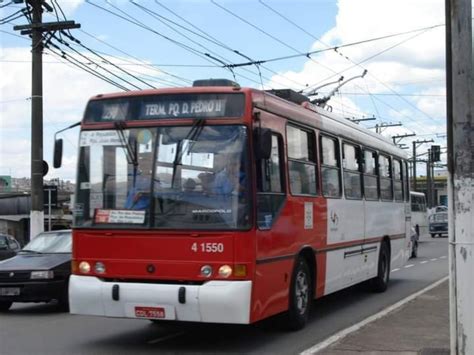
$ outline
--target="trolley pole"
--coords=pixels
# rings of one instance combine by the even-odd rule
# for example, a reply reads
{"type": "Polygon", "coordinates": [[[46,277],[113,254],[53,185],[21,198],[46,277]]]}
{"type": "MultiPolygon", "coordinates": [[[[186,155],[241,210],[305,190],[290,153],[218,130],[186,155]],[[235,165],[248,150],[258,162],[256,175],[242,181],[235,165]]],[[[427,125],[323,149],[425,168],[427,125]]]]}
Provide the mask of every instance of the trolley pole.
{"type": "Polygon", "coordinates": [[[472,270],[474,270],[474,208],[473,204],[474,170],[474,158],[472,150],[474,145],[474,81],[472,5],[472,0],[445,0],[446,20],[446,62],[447,108],[448,162],[449,177],[448,182],[449,246],[450,280],[450,312],[451,354],[458,354],[463,355],[474,354],[474,284],[472,280],[472,270]]]}

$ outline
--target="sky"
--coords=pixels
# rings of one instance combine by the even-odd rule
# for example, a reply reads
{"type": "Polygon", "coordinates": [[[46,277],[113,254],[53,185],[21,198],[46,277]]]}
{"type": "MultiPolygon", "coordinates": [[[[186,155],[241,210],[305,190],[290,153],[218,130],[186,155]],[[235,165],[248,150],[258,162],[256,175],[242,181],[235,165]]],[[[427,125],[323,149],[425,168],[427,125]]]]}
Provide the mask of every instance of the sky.
{"type": "MultiPolygon", "coordinates": [[[[154,0],[57,0],[66,18],[81,24],[81,28],[69,31],[73,38],[79,40],[80,44],[63,35],[51,40],[67,54],[64,60],[55,47],[45,48],[43,60],[44,136],[44,158],[51,167],[46,179],[59,178],[75,181],[79,129],[75,128],[61,135],[64,140],[63,168],[52,169],[52,151],[55,132],[81,120],[87,100],[96,94],[153,87],[190,86],[193,80],[207,78],[235,79],[240,85],[258,88],[289,88],[310,92],[318,86],[337,81],[342,75],[346,80],[366,74],[341,87],[328,103],[333,112],[350,119],[377,118],[359,123],[373,130],[375,125],[395,123],[403,125],[384,129],[382,135],[389,136],[417,133],[415,137],[409,137],[398,140],[411,148],[413,140],[432,140],[436,143],[423,144],[416,151],[422,154],[433,144],[446,145],[446,117],[444,0],[154,0]],[[84,62],[89,71],[105,73],[117,86],[98,78],[65,60],[84,62]],[[263,64],[236,68],[233,73],[221,65],[247,62],[250,60],[269,60],[263,64]]],[[[13,25],[27,24],[27,19],[23,17],[0,24],[0,174],[16,177],[30,177],[31,101],[31,40],[13,30],[13,25]]],[[[0,0],[0,18],[4,19],[25,6],[0,0]]],[[[318,90],[318,98],[327,95],[338,84],[332,84],[318,90]]],[[[44,14],[44,22],[57,21],[55,12],[44,14]]],[[[418,164],[418,172],[424,175],[425,164],[418,164]]]]}

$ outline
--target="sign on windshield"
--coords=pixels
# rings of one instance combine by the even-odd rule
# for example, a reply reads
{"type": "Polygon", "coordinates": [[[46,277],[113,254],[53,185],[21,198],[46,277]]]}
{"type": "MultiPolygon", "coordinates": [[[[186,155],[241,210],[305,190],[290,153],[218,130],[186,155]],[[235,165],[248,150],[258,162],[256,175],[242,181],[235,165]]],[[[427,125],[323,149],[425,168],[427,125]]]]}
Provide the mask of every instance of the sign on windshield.
{"type": "Polygon", "coordinates": [[[106,122],[139,120],[162,119],[185,118],[231,118],[240,117],[244,114],[245,100],[244,95],[240,93],[234,94],[181,94],[132,97],[97,100],[90,101],[86,109],[85,118],[85,122],[106,122]]]}

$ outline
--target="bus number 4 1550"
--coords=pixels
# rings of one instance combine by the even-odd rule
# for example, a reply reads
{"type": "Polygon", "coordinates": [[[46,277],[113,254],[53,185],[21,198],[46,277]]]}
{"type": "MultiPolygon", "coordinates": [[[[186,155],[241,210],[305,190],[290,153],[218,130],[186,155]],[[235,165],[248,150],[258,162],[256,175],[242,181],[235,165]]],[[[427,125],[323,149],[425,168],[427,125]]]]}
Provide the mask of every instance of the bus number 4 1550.
{"type": "Polygon", "coordinates": [[[221,243],[201,242],[201,243],[194,242],[191,247],[192,252],[214,253],[223,253],[224,251],[224,245],[225,244],[221,243]]]}

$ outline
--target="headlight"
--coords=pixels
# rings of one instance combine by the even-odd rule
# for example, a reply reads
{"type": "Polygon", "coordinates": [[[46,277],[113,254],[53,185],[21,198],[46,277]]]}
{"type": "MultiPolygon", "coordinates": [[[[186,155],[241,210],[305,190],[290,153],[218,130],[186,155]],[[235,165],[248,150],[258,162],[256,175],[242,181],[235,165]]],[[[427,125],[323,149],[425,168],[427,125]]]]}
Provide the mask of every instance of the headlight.
{"type": "Polygon", "coordinates": [[[79,265],[79,270],[81,273],[85,273],[85,274],[89,273],[91,268],[89,263],[84,261],[81,261],[79,265]]]}
{"type": "Polygon", "coordinates": [[[32,271],[30,277],[32,279],[53,279],[54,277],[54,272],[52,271],[32,271]]]}
{"type": "Polygon", "coordinates": [[[224,265],[220,267],[218,272],[220,277],[228,278],[232,273],[232,268],[228,265],[224,265]]]}
{"type": "Polygon", "coordinates": [[[94,266],[94,271],[99,274],[101,274],[105,273],[106,269],[104,263],[100,262],[96,262],[94,266]]]}

